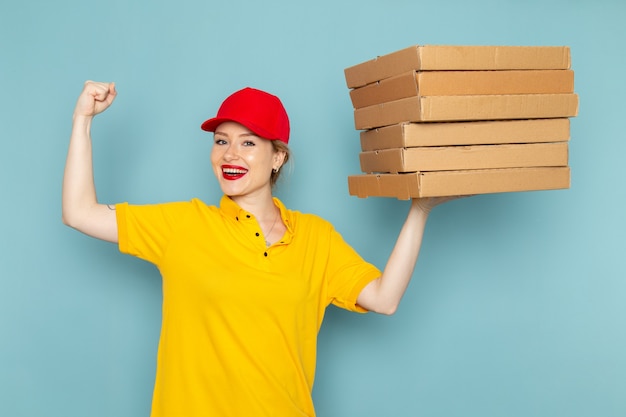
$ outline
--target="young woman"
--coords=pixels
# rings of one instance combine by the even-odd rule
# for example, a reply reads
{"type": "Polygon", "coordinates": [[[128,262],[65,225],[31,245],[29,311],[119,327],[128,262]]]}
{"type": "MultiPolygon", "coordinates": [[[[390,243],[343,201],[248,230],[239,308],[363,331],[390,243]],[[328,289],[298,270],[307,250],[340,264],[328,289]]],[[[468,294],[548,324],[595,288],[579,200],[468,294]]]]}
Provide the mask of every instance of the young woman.
{"type": "Polygon", "coordinates": [[[163,280],[163,315],[151,416],[315,416],[311,397],[316,359],[317,335],[327,306],[331,303],[351,311],[393,314],[407,287],[417,259],[427,218],[431,209],[449,198],[414,199],[396,244],[383,272],[361,258],[326,221],[316,216],[287,209],[272,193],[272,187],[289,155],[289,119],[279,98],[260,90],[248,88],[235,92],[221,104],[217,116],[202,123],[202,129],[214,133],[211,160],[213,170],[224,194],[218,206],[207,205],[199,200],[139,206],[124,203],[113,205],[98,203],[93,178],[90,126],[94,116],[107,109],[117,96],[113,83],[86,82],[76,104],[63,184],[63,222],[88,235],[118,244],[121,251],[154,263],[160,270],[163,280]]]}

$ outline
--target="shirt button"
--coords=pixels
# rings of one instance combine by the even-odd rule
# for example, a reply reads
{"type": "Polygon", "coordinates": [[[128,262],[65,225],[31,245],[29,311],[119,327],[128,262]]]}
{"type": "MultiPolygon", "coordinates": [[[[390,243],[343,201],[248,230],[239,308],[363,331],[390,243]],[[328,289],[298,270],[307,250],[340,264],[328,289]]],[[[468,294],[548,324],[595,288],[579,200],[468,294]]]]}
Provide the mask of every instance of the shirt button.
{"type": "Polygon", "coordinates": [[[246,215],[246,218],[250,218],[250,215],[246,215]]]}
{"type": "Polygon", "coordinates": [[[260,235],[257,231],[255,234],[258,238],[260,235]]]}
{"type": "Polygon", "coordinates": [[[268,253],[266,252],[264,252],[264,256],[267,257],[268,255],[268,253]]]}

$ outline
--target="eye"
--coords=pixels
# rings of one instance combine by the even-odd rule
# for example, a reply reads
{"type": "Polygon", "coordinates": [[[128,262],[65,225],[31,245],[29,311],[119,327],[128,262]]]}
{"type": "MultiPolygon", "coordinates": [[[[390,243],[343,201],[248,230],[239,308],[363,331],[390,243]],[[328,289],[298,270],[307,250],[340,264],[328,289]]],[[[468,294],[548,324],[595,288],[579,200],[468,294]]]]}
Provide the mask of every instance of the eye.
{"type": "Polygon", "coordinates": [[[244,146],[254,146],[256,145],[255,142],[248,140],[244,142],[244,146]]]}
{"type": "Polygon", "coordinates": [[[222,145],[226,144],[226,141],[224,139],[220,138],[215,138],[214,141],[215,144],[218,145],[222,145]]]}

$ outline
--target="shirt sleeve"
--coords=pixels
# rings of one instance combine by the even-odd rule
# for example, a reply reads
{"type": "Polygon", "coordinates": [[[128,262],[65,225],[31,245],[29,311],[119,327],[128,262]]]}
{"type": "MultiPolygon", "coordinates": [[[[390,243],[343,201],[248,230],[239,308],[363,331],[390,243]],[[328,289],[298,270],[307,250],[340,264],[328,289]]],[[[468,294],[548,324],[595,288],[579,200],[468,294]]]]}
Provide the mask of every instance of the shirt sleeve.
{"type": "Polygon", "coordinates": [[[363,313],[368,311],[357,304],[357,299],[360,293],[366,285],[375,279],[381,276],[381,272],[377,267],[363,259],[343,238],[334,228],[331,227],[329,245],[329,254],[327,266],[328,278],[327,277],[329,302],[341,308],[348,310],[363,313]]]}
{"type": "Polygon", "coordinates": [[[126,203],[116,204],[116,210],[118,233],[118,244],[120,252],[135,256],[154,264],[158,264],[172,235],[185,217],[184,214],[189,204],[181,202],[151,205],[130,205],[126,203]]]}

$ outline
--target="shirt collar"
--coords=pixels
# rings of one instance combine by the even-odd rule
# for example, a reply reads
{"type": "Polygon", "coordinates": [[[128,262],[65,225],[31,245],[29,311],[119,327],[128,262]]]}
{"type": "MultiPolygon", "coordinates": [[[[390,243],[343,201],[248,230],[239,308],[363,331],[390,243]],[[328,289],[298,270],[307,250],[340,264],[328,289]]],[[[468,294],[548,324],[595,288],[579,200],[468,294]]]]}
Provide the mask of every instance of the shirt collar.
{"type": "MultiPolygon", "coordinates": [[[[247,216],[252,216],[252,214],[243,209],[233,200],[228,195],[223,195],[220,201],[220,210],[223,215],[237,221],[247,219],[247,216]]],[[[288,230],[289,234],[293,234],[293,213],[285,207],[285,205],[278,198],[274,197],[273,198],[275,205],[279,208],[281,217],[288,230]]]]}

